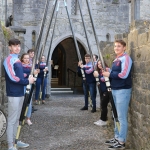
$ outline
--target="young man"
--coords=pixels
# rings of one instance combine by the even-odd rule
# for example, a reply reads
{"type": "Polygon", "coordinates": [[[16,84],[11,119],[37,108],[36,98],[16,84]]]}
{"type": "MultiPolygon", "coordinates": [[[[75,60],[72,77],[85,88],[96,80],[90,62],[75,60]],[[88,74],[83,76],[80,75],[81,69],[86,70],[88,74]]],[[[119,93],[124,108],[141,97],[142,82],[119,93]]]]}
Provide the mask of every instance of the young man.
{"type": "Polygon", "coordinates": [[[85,81],[83,78],[83,87],[85,99],[85,104],[83,108],[80,109],[83,110],[88,110],[88,91],[90,91],[90,95],[92,100],[92,103],[93,107],[91,111],[92,113],[96,112],[96,81],[94,76],[93,75],[94,69],[92,65],[91,58],[92,57],[88,54],[85,55],[85,60],[86,64],[84,66],[81,61],[80,63],[79,61],[78,66],[78,72],[80,72],[82,68],[84,71],[85,77],[85,81]]]}
{"type": "Polygon", "coordinates": [[[116,40],[114,43],[114,50],[117,57],[116,58],[113,62],[111,70],[102,72],[103,76],[108,77],[110,78],[111,82],[112,93],[118,116],[118,118],[120,125],[120,129],[119,131],[115,123],[115,128],[114,132],[115,132],[114,138],[105,142],[105,144],[110,145],[112,145],[107,149],[125,149],[125,144],[127,135],[128,125],[127,117],[129,104],[131,95],[131,89],[132,85],[131,72],[132,61],[129,55],[125,52],[126,48],[126,43],[122,40],[116,40]]]}
{"type": "Polygon", "coordinates": [[[26,52],[29,54],[30,64],[32,64],[32,61],[34,57],[34,50],[32,49],[30,49],[26,52]]]}
{"type": "MultiPolygon", "coordinates": [[[[24,86],[31,84],[34,82],[34,78],[32,77],[30,77],[27,79],[24,78],[23,70],[22,65],[19,59],[18,60],[18,55],[20,52],[21,47],[20,46],[20,41],[17,39],[11,39],[8,44],[9,44],[9,48],[10,52],[9,56],[4,60],[5,75],[6,83],[6,91],[8,99],[8,116],[7,123],[8,121],[7,130],[7,136],[8,146],[8,150],[17,150],[14,146],[16,134],[17,132],[17,128],[19,124],[19,120],[21,112],[24,99],[24,86]]],[[[20,148],[24,148],[29,146],[29,144],[24,143],[20,141],[17,142],[17,147],[20,148]]]]}
{"type": "Polygon", "coordinates": [[[93,54],[93,59],[95,64],[97,64],[98,58],[99,57],[95,54],[93,54]]]}

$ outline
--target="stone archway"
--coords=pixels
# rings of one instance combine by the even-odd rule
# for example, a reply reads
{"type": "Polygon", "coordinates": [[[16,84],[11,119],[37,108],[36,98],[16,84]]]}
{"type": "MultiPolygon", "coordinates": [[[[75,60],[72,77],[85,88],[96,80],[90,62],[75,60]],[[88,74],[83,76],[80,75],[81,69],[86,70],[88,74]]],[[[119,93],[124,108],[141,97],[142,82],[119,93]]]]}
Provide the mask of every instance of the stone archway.
{"type": "MultiPolygon", "coordinates": [[[[73,35],[69,32],[64,35],[59,37],[53,41],[51,50],[50,55],[49,61],[51,61],[53,58],[52,57],[55,50],[61,47],[64,47],[63,48],[62,52],[63,54],[65,49],[66,50],[64,56],[66,58],[66,62],[61,63],[64,64],[68,64],[64,67],[63,72],[64,73],[65,71],[65,75],[62,75],[62,78],[65,78],[65,81],[61,81],[62,85],[67,85],[67,69],[70,68],[75,71],[77,70],[77,64],[78,60],[76,55],[76,58],[71,58],[72,64],[69,65],[68,57],[70,60],[69,52],[66,47],[67,47],[67,42],[73,42],[70,45],[72,45],[72,47],[74,47],[74,55],[76,54],[75,49],[74,44],[73,46],[74,42],[72,36],[73,35]],[[61,46],[60,45],[61,43],[61,46]]],[[[84,54],[88,52],[88,50],[86,40],[85,38],[78,34],[76,34],[76,37],[80,48],[78,49],[83,49],[81,50],[86,52],[82,52],[82,56],[84,56],[84,54]]],[[[51,78],[53,77],[52,66],[50,66],[51,73],[49,75],[49,80],[50,90],[51,88],[51,78]]],[[[81,84],[80,82],[79,80],[79,84],[81,84]]],[[[59,71],[58,72],[59,74],[59,71]]]]}
{"type": "MultiPolygon", "coordinates": [[[[76,84],[77,86],[81,85],[81,83],[77,77],[75,77],[75,73],[77,71],[78,59],[77,53],[74,45],[74,41],[72,37],[68,37],[70,38],[67,38],[62,41],[57,45],[52,54],[51,61],[52,59],[53,64],[51,65],[52,69],[51,77],[53,82],[55,80],[55,82],[54,82],[51,83],[52,87],[54,87],[59,86],[57,87],[64,86],[68,86],[74,85],[74,78],[76,78],[77,83],[76,84]],[[68,69],[72,71],[70,72],[69,73],[69,81],[68,78],[68,69]],[[56,81],[56,79],[57,77],[58,81],[56,81]],[[73,71],[74,73],[72,73],[73,71]]],[[[82,60],[84,60],[84,56],[86,52],[85,48],[84,48],[80,42],[78,42],[79,50],[80,50],[80,54],[82,58],[82,60]]]]}
{"type": "MultiPolygon", "coordinates": [[[[73,37],[71,32],[68,32],[60,36],[54,40],[53,41],[51,51],[49,60],[50,59],[51,61],[51,57],[53,52],[57,45],[63,41],[64,40],[71,37],[72,38],[73,37]]],[[[75,33],[76,37],[78,42],[81,43],[81,44],[84,48],[86,51],[87,52],[88,52],[88,48],[86,39],[84,39],[86,38],[81,35],[77,33],[75,33]]]]}

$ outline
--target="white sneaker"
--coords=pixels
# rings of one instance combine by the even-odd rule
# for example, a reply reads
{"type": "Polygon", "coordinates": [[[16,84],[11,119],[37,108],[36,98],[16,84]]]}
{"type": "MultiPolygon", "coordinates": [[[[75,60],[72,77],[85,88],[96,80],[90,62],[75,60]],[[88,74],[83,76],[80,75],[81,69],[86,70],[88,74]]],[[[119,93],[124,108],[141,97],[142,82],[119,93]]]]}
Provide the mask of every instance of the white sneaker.
{"type": "Polygon", "coordinates": [[[94,122],[95,125],[101,122],[101,120],[97,120],[99,121],[94,122]]]}
{"type": "Polygon", "coordinates": [[[24,148],[29,147],[29,144],[25,143],[21,141],[17,141],[17,148],[24,148]]]}
{"type": "Polygon", "coordinates": [[[99,126],[103,126],[107,125],[107,121],[98,120],[97,122],[94,122],[94,124],[99,126]]]}
{"type": "Polygon", "coordinates": [[[30,119],[27,119],[26,122],[29,126],[33,124],[32,123],[30,119]]]}

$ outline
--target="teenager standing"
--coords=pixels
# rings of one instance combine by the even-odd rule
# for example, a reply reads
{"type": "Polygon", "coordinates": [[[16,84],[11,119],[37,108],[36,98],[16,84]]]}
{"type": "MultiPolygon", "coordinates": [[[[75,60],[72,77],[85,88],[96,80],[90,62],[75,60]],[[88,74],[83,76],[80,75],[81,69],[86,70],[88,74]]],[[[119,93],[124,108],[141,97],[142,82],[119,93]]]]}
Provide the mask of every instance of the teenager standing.
{"type": "MultiPolygon", "coordinates": [[[[17,39],[10,39],[8,45],[9,43],[9,48],[10,52],[9,56],[4,60],[5,76],[6,82],[6,91],[8,99],[8,117],[7,122],[8,120],[7,131],[7,136],[8,146],[8,150],[17,150],[14,146],[16,134],[17,132],[17,128],[19,124],[19,120],[21,112],[24,99],[24,86],[31,84],[34,82],[34,78],[32,77],[30,77],[27,79],[24,78],[23,69],[21,62],[18,57],[18,55],[20,52],[21,47],[20,46],[21,42],[17,39]]],[[[17,147],[20,148],[28,147],[30,145],[19,141],[17,143],[17,147]]]]}
{"type": "Polygon", "coordinates": [[[38,104],[38,100],[40,91],[43,83],[44,81],[44,85],[42,91],[42,104],[45,104],[45,93],[46,89],[47,81],[48,67],[47,69],[46,64],[45,60],[46,62],[45,56],[42,56],[41,59],[41,63],[40,61],[39,67],[40,71],[37,78],[36,84],[35,99],[35,103],[38,104]],[[44,72],[46,72],[46,75],[44,79],[44,76],[44,72]]]}
{"type": "Polygon", "coordinates": [[[125,144],[127,135],[128,125],[127,118],[128,110],[131,94],[132,81],[131,80],[131,71],[132,61],[129,55],[125,52],[126,48],[126,43],[122,40],[116,40],[114,43],[114,51],[117,57],[116,58],[113,62],[111,70],[103,72],[103,76],[109,77],[111,82],[112,93],[118,116],[118,118],[120,125],[120,129],[119,131],[115,123],[115,128],[114,133],[115,131],[114,138],[105,142],[105,144],[112,145],[107,149],[125,149],[125,144]]]}
{"type": "Polygon", "coordinates": [[[94,77],[99,77],[99,81],[100,83],[99,87],[101,99],[101,111],[100,120],[99,120],[93,123],[96,125],[101,126],[107,125],[107,115],[108,111],[107,107],[109,102],[109,94],[107,90],[106,83],[105,85],[105,80],[102,73],[103,69],[102,66],[101,61],[98,61],[97,64],[97,71],[94,71],[94,77]]]}
{"type": "Polygon", "coordinates": [[[90,92],[91,100],[92,98],[92,103],[93,107],[91,111],[92,113],[96,112],[96,81],[94,76],[93,75],[94,70],[91,60],[91,56],[88,54],[85,55],[85,60],[86,64],[84,66],[81,61],[80,63],[79,61],[78,66],[78,72],[81,72],[81,69],[85,70],[84,71],[85,76],[85,80],[83,80],[83,87],[84,95],[85,103],[83,108],[80,109],[82,110],[88,110],[88,95],[89,93],[87,92],[90,92]]]}

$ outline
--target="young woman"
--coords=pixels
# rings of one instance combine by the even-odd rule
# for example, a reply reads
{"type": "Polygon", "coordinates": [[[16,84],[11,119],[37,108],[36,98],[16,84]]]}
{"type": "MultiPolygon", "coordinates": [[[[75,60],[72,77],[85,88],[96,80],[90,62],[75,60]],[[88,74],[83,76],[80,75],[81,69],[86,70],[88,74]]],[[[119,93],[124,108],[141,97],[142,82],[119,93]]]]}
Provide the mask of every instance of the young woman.
{"type": "Polygon", "coordinates": [[[109,96],[105,82],[104,78],[102,74],[102,68],[103,70],[101,63],[101,61],[98,61],[97,64],[97,71],[94,72],[94,77],[99,77],[100,85],[99,84],[100,88],[99,86],[100,91],[101,95],[100,93],[101,101],[101,113],[100,120],[99,120],[93,123],[96,125],[101,126],[107,125],[107,112],[108,112],[107,108],[109,101],[109,96]]]}
{"type": "Polygon", "coordinates": [[[122,40],[116,40],[114,43],[114,50],[117,57],[116,58],[113,62],[112,67],[113,68],[109,71],[105,71],[103,72],[103,76],[109,77],[111,81],[112,94],[116,108],[120,125],[120,129],[119,131],[115,123],[115,128],[114,132],[115,132],[114,138],[109,140],[104,143],[111,146],[107,149],[125,149],[125,144],[127,135],[128,125],[127,118],[128,110],[131,94],[132,81],[131,80],[131,71],[132,61],[129,55],[125,52],[126,48],[126,43],[122,40]]]}
{"type": "MultiPolygon", "coordinates": [[[[30,54],[26,53],[22,55],[20,60],[21,60],[23,68],[23,72],[25,77],[28,77],[30,73],[32,64],[30,64],[29,55],[30,54]]],[[[31,99],[30,104],[28,108],[28,111],[26,116],[27,118],[26,117],[26,122],[29,126],[33,124],[32,123],[30,119],[32,111],[32,101],[31,99]]],[[[35,71],[34,74],[37,74],[37,71],[35,71]]],[[[26,90],[26,87],[25,88],[26,90]]]]}
{"type": "MultiPolygon", "coordinates": [[[[46,72],[46,76],[44,81],[44,85],[42,91],[42,104],[45,104],[45,93],[47,82],[47,78],[48,70],[46,66],[45,57],[46,56],[42,56],[41,59],[41,63],[40,61],[39,67],[40,71],[37,78],[36,85],[35,100],[35,104],[38,104],[38,100],[40,91],[43,83],[44,76],[44,72],[46,72]]],[[[37,64],[36,66],[38,66],[37,64]]]]}

